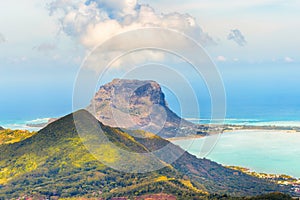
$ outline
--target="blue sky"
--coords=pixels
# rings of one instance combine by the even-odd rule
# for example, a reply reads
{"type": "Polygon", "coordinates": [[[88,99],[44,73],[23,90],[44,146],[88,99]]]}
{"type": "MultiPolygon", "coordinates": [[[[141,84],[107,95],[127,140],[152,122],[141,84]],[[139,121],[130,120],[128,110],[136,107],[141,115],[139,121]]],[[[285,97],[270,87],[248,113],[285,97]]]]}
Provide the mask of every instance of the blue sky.
{"type": "Polygon", "coordinates": [[[0,89],[1,93],[0,106],[0,119],[32,118],[62,115],[72,111],[72,96],[73,86],[77,73],[84,58],[92,48],[113,34],[132,28],[143,26],[149,18],[157,26],[167,26],[173,23],[171,28],[178,29],[203,43],[206,50],[221,72],[227,92],[228,103],[234,105],[238,102],[245,102],[245,106],[258,105],[268,101],[287,106],[297,104],[297,97],[300,97],[300,93],[297,87],[300,83],[298,76],[300,72],[300,12],[300,2],[296,0],[285,1],[279,0],[254,0],[250,1],[226,0],[188,0],[183,2],[178,0],[143,0],[136,2],[132,0],[121,1],[117,0],[96,0],[89,3],[78,0],[59,0],[55,1],[27,0],[13,0],[0,2],[0,89]],[[69,20],[72,14],[81,16],[80,20],[69,20]],[[230,33],[237,33],[229,39],[230,33]],[[124,15],[133,17],[127,19],[124,15]]]}

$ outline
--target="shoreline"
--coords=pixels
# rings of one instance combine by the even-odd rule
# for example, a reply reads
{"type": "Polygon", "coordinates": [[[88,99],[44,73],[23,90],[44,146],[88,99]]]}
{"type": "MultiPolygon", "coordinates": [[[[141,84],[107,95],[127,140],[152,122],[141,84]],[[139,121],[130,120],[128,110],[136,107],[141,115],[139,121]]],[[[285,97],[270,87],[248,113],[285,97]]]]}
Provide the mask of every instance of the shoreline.
{"type": "Polygon", "coordinates": [[[165,138],[166,140],[171,142],[174,141],[183,140],[194,139],[203,138],[208,136],[210,135],[205,136],[201,135],[193,135],[189,136],[185,136],[179,137],[165,138]]]}
{"type": "MultiPolygon", "coordinates": [[[[218,134],[223,134],[237,132],[255,132],[259,131],[274,132],[290,134],[300,133],[300,131],[293,129],[295,127],[288,127],[291,129],[271,129],[271,127],[266,129],[267,128],[254,127],[256,128],[252,127],[254,128],[244,128],[238,129],[240,128],[229,130],[225,130],[221,133],[218,134]]],[[[165,139],[171,142],[174,141],[183,140],[196,139],[208,137],[214,135],[219,133],[209,133],[211,134],[205,135],[194,135],[175,137],[167,138],[165,139]]]]}
{"type": "Polygon", "coordinates": [[[255,177],[269,181],[275,183],[279,185],[287,185],[291,186],[291,190],[296,193],[300,193],[300,177],[298,178],[290,175],[282,174],[275,174],[271,173],[259,172],[256,171],[245,167],[235,166],[221,165],[223,166],[230,169],[255,177]]]}

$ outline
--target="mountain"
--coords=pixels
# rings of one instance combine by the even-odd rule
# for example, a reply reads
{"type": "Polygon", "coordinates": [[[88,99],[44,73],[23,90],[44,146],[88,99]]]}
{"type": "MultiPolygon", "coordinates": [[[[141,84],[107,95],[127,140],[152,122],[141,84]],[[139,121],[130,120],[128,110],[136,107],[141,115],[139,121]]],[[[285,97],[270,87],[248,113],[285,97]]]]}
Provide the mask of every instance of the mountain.
{"type": "Polygon", "coordinates": [[[154,81],[149,81],[118,79],[114,79],[113,81],[102,86],[100,88],[92,100],[88,110],[100,121],[106,125],[113,127],[119,127],[134,130],[143,130],[155,133],[160,136],[168,138],[168,137],[183,136],[199,133],[196,125],[181,118],[169,108],[165,99],[165,96],[159,84],[154,81]]]}
{"type": "Polygon", "coordinates": [[[222,166],[207,159],[199,159],[167,141],[153,134],[142,131],[126,132],[122,129],[107,127],[93,117],[90,113],[83,109],[73,114],[68,115],[52,123],[31,137],[19,142],[0,145],[0,199],[9,199],[26,196],[32,196],[38,199],[54,199],[72,197],[91,197],[107,199],[114,197],[126,197],[131,198],[151,194],[159,194],[179,199],[215,199],[223,196],[211,194],[226,194],[236,196],[256,195],[276,191],[289,192],[289,187],[277,185],[222,166]],[[121,172],[110,167],[122,165],[125,170],[127,166],[129,172],[133,166],[151,167],[155,163],[144,158],[143,154],[150,152],[155,155],[157,163],[165,166],[161,169],[145,173],[131,173],[121,172]],[[117,152],[115,146],[129,152],[134,152],[138,154],[124,158],[117,152]],[[96,159],[86,148],[88,144],[95,145],[93,151],[97,153],[102,162],[96,159]],[[95,128],[100,128],[111,143],[103,142],[95,128]],[[165,162],[179,153],[183,155],[174,162],[169,164],[165,162]],[[170,146],[165,154],[155,154],[154,152],[166,146],[170,146]],[[85,133],[80,135],[77,130],[85,133]]]}
{"type": "Polygon", "coordinates": [[[4,128],[0,126],[0,130],[4,130],[4,128]]]}

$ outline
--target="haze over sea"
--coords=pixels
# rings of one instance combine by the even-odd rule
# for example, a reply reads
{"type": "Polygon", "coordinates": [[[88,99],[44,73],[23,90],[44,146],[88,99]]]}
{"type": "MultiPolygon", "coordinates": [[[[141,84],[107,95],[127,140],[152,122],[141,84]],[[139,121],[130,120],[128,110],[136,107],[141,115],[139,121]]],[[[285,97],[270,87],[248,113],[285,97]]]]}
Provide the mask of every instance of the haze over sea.
{"type": "MultiPolygon", "coordinates": [[[[226,119],[224,121],[225,124],[245,125],[253,125],[262,126],[266,125],[273,126],[271,125],[280,126],[295,126],[300,127],[300,106],[290,100],[282,101],[276,101],[263,104],[263,103],[256,101],[239,103],[241,102],[236,100],[236,103],[228,102],[227,107],[226,119]]],[[[8,115],[5,113],[0,113],[0,126],[13,129],[24,129],[37,130],[37,128],[31,128],[25,125],[28,124],[38,124],[47,122],[50,118],[54,118],[62,116],[72,112],[71,105],[68,105],[67,108],[58,109],[60,108],[52,109],[49,108],[41,109],[39,113],[31,112],[27,113],[27,112],[14,113],[14,115],[8,115]],[[66,110],[63,112],[60,110],[66,110]]],[[[200,104],[200,117],[192,114],[188,116],[184,116],[186,119],[195,123],[210,123],[210,108],[209,102],[204,102],[204,104],[200,104]]],[[[171,108],[180,115],[180,108],[177,102],[170,97],[166,96],[171,108]]]]}

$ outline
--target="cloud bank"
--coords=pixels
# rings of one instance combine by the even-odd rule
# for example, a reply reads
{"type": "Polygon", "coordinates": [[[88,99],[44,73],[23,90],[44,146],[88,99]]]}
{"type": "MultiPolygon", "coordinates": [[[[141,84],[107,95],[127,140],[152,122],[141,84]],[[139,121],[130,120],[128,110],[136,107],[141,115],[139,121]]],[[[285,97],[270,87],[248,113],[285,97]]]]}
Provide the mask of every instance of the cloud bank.
{"type": "Polygon", "coordinates": [[[241,32],[241,31],[237,29],[235,29],[231,30],[231,31],[227,37],[228,40],[232,40],[238,44],[240,46],[245,46],[247,43],[245,38],[241,32]]]}
{"type": "MultiPolygon", "coordinates": [[[[191,37],[203,45],[213,44],[214,40],[206,33],[201,28],[193,17],[188,14],[173,13],[161,14],[156,13],[154,9],[148,5],[140,4],[135,0],[56,0],[49,4],[50,14],[58,17],[62,31],[69,36],[79,41],[86,48],[90,49],[103,42],[107,39],[116,34],[139,28],[148,27],[158,27],[172,29],[182,32],[191,37]]],[[[155,40],[155,35],[151,37],[155,40]]]]}

